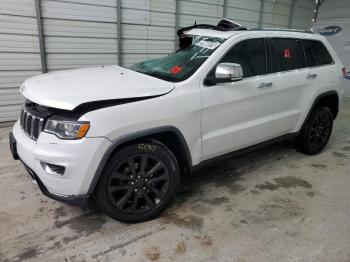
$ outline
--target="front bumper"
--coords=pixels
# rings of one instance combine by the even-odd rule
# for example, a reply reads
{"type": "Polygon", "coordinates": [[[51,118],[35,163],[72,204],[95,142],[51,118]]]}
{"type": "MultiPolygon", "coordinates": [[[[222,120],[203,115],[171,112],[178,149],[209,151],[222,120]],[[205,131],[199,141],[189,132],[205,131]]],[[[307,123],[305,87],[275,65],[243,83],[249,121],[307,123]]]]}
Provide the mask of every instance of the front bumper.
{"type": "Polygon", "coordinates": [[[72,204],[81,204],[87,200],[89,188],[101,159],[111,142],[104,138],[85,138],[78,140],[62,140],[53,135],[42,132],[37,141],[28,137],[17,122],[13,128],[12,139],[16,143],[10,142],[12,152],[15,159],[17,158],[21,160],[29,174],[37,183],[41,191],[47,196],[56,200],[72,204]],[[54,175],[46,173],[41,165],[41,161],[48,163],[65,167],[65,171],[64,175],[54,175]]]}
{"type": "Polygon", "coordinates": [[[46,196],[57,201],[59,201],[70,205],[79,206],[85,207],[86,206],[89,199],[89,194],[83,195],[70,195],[72,196],[57,195],[49,192],[38,176],[36,175],[34,171],[29,168],[20,158],[19,160],[21,161],[25,168],[28,174],[38,186],[42,193],[46,196]]]}

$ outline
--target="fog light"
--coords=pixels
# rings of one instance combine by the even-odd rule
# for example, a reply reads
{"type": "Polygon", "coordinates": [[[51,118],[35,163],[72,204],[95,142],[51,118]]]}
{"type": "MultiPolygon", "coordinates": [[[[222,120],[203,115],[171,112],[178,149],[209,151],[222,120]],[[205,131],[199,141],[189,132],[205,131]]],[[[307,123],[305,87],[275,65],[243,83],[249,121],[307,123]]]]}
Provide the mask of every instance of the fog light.
{"type": "Polygon", "coordinates": [[[64,175],[65,169],[65,167],[63,166],[56,165],[47,163],[40,161],[42,162],[40,162],[45,172],[51,175],[60,175],[60,176],[64,175]]]}

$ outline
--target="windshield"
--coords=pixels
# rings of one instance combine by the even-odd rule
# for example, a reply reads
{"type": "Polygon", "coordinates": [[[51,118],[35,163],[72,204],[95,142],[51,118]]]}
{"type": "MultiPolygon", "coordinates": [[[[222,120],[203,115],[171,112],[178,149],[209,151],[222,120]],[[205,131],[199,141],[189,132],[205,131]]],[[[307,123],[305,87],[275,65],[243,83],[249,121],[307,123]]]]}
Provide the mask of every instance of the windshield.
{"type": "Polygon", "coordinates": [[[199,69],[199,68],[207,59],[226,39],[203,36],[191,36],[187,37],[189,40],[188,44],[182,46],[182,48],[176,52],[168,55],[168,56],[156,59],[148,60],[132,65],[130,69],[138,72],[162,79],[167,81],[176,82],[182,81],[188,78],[199,69]]]}

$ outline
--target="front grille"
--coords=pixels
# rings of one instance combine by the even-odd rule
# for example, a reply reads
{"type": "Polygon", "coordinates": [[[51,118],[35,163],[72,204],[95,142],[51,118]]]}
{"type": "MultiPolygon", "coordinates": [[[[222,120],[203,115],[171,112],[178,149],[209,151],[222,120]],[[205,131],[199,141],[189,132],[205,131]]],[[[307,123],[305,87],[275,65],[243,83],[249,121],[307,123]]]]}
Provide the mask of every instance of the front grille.
{"type": "Polygon", "coordinates": [[[21,110],[20,117],[20,124],[25,133],[30,137],[35,140],[37,140],[41,131],[42,131],[44,122],[44,118],[43,117],[38,115],[33,112],[29,112],[29,111],[26,107],[26,105],[24,105],[21,110]]]}

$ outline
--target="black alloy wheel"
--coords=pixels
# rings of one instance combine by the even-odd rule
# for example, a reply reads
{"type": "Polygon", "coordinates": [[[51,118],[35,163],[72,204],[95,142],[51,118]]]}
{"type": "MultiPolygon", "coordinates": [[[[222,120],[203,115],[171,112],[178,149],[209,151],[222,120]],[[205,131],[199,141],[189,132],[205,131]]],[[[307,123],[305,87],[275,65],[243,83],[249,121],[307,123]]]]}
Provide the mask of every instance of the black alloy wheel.
{"type": "Polygon", "coordinates": [[[169,171],[166,165],[158,157],[145,154],[140,154],[136,155],[133,155],[126,159],[118,165],[110,176],[108,184],[108,191],[109,199],[117,209],[127,213],[141,213],[152,209],[157,205],[164,201],[164,196],[169,188],[169,171]]]}
{"type": "Polygon", "coordinates": [[[314,155],[320,153],[324,149],[328,142],[330,138],[332,132],[333,126],[333,115],[331,111],[328,107],[319,107],[314,110],[307,122],[299,138],[296,142],[297,148],[302,152],[310,155],[314,155]]]}
{"type": "Polygon", "coordinates": [[[107,214],[116,219],[125,222],[139,222],[148,220],[154,218],[162,212],[170,202],[176,194],[180,183],[180,177],[178,164],[175,157],[169,149],[162,144],[154,143],[140,143],[125,148],[116,153],[110,160],[102,177],[98,184],[96,192],[96,199],[98,204],[107,214]]]}

